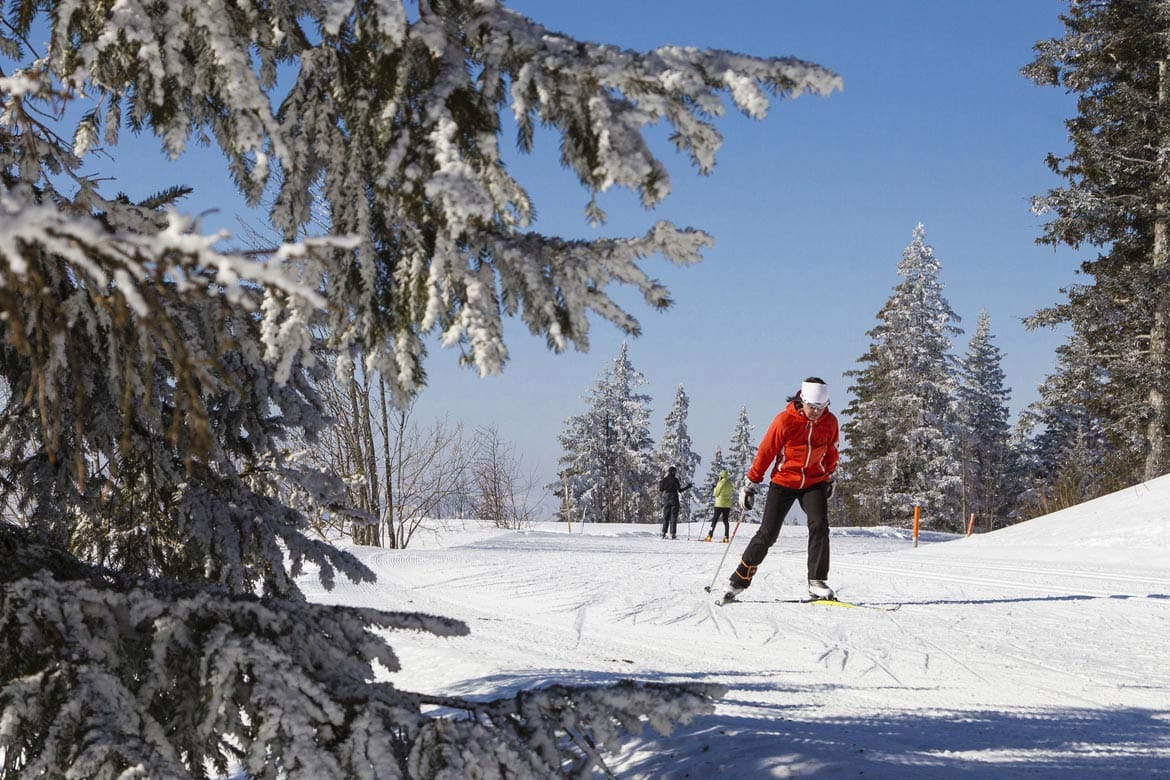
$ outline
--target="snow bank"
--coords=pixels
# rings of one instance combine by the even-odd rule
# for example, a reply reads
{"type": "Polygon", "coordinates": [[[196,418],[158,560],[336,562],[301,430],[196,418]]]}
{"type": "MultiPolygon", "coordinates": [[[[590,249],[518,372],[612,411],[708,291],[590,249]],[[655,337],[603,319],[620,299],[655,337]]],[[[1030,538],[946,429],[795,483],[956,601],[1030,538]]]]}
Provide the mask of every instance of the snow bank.
{"type": "Polygon", "coordinates": [[[972,539],[986,545],[1053,547],[1075,547],[1126,550],[1170,550],[1170,476],[1166,475],[1082,504],[972,539]]]}

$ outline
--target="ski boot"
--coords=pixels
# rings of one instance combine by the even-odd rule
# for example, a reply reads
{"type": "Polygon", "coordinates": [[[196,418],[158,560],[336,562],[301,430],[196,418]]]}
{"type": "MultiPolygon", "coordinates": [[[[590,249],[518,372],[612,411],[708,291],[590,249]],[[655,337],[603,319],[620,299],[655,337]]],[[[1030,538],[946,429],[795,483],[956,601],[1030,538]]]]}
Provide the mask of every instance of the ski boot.
{"type": "Polygon", "coordinates": [[[824,580],[816,580],[810,579],[808,582],[810,598],[816,600],[835,600],[835,593],[827,584],[824,580]]]}
{"type": "Polygon", "coordinates": [[[719,606],[735,601],[737,596],[744,591],[744,588],[730,586],[722,597],[715,602],[719,606]]]}

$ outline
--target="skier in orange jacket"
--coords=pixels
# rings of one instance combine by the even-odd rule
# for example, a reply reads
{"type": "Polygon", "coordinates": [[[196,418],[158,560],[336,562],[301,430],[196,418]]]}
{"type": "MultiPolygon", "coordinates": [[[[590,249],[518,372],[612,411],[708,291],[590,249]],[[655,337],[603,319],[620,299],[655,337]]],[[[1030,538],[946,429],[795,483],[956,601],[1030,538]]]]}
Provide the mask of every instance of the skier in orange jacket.
{"type": "Polygon", "coordinates": [[[803,382],[799,391],[788,399],[787,405],[773,420],[763,437],[740,492],[740,506],[750,510],[768,468],[773,465],[760,528],[750,541],[738,566],[731,576],[725,600],[732,599],[748,587],[757,569],[778,537],[784,518],[794,502],[799,502],[808,519],[808,550],[807,567],[809,594],[811,598],[832,599],[836,596],[826,582],[829,570],[830,551],[827,503],[833,487],[832,476],[839,459],[838,445],[839,435],[838,420],[829,410],[829,388],[821,378],[811,377],[803,382]]]}

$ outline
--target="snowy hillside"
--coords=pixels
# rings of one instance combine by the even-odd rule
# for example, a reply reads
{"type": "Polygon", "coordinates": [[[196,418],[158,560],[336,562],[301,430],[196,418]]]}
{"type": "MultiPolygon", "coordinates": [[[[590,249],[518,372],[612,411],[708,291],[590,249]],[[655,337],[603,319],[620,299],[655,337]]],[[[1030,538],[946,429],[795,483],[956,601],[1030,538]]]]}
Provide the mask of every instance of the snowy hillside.
{"type": "MultiPolygon", "coordinates": [[[[404,551],[354,549],[380,576],[376,586],[339,585],[331,594],[304,583],[311,596],[322,601],[421,611],[465,620],[472,635],[454,639],[398,634],[391,639],[404,668],[390,679],[407,690],[491,697],[504,691],[552,683],[597,683],[628,677],[650,681],[713,681],[730,687],[715,712],[664,738],[647,728],[609,763],[618,778],[813,777],[919,778],[1170,777],[1170,671],[1165,663],[1170,624],[1170,476],[1026,524],[974,538],[925,535],[916,549],[903,529],[833,528],[831,581],[841,597],[897,611],[846,609],[782,602],[802,594],[806,528],[787,526],[741,603],[718,608],[704,588],[711,584],[726,546],[696,541],[707,526],[692,525],[689,540],[662,541],[655,526],[544,526],[520,533],[452,524],[404,551]]],[[[720,591],[755,526],[743,525],[714,583],[720,591]]]]}

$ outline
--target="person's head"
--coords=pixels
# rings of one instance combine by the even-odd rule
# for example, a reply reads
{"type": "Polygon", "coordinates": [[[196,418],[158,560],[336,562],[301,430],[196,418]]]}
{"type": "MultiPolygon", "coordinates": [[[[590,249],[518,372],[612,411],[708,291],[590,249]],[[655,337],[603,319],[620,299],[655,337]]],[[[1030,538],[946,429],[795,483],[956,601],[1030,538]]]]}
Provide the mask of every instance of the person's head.
{"type": "Polygon", "coordinates": [[[668,474],[669,476],[673,476],[675,475],[677,470],[676,467],[672,466],[668,468],[668,474]]]}
{"type": "Polygon", "coordinates": [[[829,405],[829,389],[826,383],[819,377],[810,377],[803,381],[796,398],[798,406],[810,420],[817,420],[829,405]]]}
{"type": "Polygon", "coordinates": [[[727,470],[721,470],[720,474],[720,478],[727,478],[728,474],[727,470]]]}

